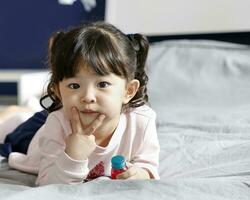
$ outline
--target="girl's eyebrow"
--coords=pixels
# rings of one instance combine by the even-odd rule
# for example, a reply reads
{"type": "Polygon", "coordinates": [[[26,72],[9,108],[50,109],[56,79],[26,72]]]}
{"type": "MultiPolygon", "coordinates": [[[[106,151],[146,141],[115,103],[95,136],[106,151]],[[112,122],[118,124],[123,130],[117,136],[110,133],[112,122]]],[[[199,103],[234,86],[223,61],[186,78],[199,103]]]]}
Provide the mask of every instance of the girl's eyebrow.
{"type": "Polygon", "coordinates": [[[72,76],[67,78],[68,79],[73,79],[80,78],[76,76],[72,76]]]}
{"type": "MultiPolygon", "coordinates": [[[[88,74],[88,78],[89,76],[94,77],[98,77],[100,75],[93,73],[94,74],[90,73],[92,74],[88,74]]],[[[79,73],[78,75],[76,75],[73,77],[71,78],[75,78],[79,79],[83,78],[83,75],[82,77],[79,73]]]]}

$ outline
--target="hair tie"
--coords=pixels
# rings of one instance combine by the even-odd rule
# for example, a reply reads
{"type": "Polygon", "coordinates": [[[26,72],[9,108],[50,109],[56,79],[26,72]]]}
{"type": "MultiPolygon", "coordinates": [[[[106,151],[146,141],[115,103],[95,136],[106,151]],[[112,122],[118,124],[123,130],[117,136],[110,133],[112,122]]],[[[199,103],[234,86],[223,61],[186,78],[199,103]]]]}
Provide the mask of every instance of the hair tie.
{"type": "Polygon", "coordinates": [[[130,40],[135,51],[139,51],[140,50],[140,46],[138,42],[135,38],[138,34],[127,34],[128,39],[130,40]]]}

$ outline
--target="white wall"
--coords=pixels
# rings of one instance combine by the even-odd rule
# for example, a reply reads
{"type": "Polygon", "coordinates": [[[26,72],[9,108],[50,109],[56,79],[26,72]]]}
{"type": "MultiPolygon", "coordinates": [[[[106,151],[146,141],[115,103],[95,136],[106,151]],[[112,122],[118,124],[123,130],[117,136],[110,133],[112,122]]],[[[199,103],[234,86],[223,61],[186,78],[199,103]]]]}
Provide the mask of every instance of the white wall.
{"type": "Polygon", "coordinates": [[[236,31],[250,31],[250,0],[106,0],[106,13],[105,20],[117,26],[124,31],[128,33],[137,32],[143,33],[149,35],[172,34],[183,33],[221,32],[236,31]]]}

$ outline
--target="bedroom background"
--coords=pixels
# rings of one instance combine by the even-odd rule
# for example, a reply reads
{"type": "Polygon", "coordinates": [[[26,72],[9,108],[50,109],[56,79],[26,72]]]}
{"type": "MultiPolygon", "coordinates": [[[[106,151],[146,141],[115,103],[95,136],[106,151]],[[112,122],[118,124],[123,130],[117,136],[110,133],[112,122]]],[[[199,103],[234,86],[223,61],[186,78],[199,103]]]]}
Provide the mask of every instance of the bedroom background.
{"type": "MultiPolygon", "coordinates": [[[[36,175],[24,173],[9,167],[8,162],[4,157],[0,157],[0,199],[53,199],[82,199],[84,194],[85,199],[139,199],[198,200],[202,199],[217,200],[239,199],[244,200],[249,200],[250,192],[250,89],[250,25],[249,0],[158,0],[152,1],[136,0],[67,0],[17,1],[3,2],[0,6],[0,84],[2,105],[16,103],[23,105],[34,106],[37,101],[48,76],[45,66],[48,36],[54,31],[85,20],[104,19],[116,25],[126,32],[140,32],[147,35],[151,43],[148,59],[148,72],[149,78],[148,89],[150,104],[157,114],[157,130],[161,149],[160,153],[159,168],[160,180],[145,180],[111,181],[99,180],[77,185],[54,184],[42,187],[35,187],[36,175]],[[92,8],[90,12],[86,11],[85,3],[92,8]]],[[[17,118],[9,118],[10,124],[14,127],[30,116],[20,119],[17,114],[17,118]]],[[[4,131],[4,123],[0,124],[0,131],[4,131]]]]}
{"type": "Polygon", "coordinates": [[[212,33],[217,33],[220,40],[244,43],[250,40],[246,32],[250,30],[250,20],[245,20],[250,18],[248,10],[250,3],[248,0],[220,0],[219,2],[215,0],[208,1],[190,0],[186,1],[176,0],[178,1],[168,0],[147,1],[139,0],[135,1],[131,0],[122,1],[110,0],[51,0],[35,1],[29,0],[23,1],[14,0],[1,2],[0,11],[0,45],[0,105],[22,104],[20,88],[20,80],[23,75],[28,73],[46,70],[47,42],[49,37],[52,32],[77,24],[83,21],[105,20],[119,27],[126,32],[140,32],[146,34],[151,42],[163,40],[165,35],[169,39],[175,39],[182,38],[193,39],[203,37],[212,33]],[[231,32],[237,32],[242,37],[233,38],[231,32]]]}
{"type": "MultiPolygon", "coordinates": [[[[10,1],[2,1],[0,4],[0,81],[0,105],[21,104],[18,100],[20,93],[20,83],[23,75],[46,70],[47,49],[49,37],[53,32],[72,26],[76,25],[84,21],[104,20],[105,2],[104,0],[85,0],[81,1],[67,0],[40,0],[36,1],[30,0],[21,1],[17,0],[12,0],[10,1]]],[[[33,90],[40,86],[36,86],[35,81],[33,84],[33,90]]]]}

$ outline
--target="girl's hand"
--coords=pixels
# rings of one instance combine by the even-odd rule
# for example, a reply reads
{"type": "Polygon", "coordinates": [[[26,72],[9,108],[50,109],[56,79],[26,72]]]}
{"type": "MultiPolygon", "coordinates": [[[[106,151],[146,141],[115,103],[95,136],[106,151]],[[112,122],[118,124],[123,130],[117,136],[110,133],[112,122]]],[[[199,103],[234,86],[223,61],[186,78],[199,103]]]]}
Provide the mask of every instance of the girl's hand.
{"type": "Polygon", "coordinates": [[[146,169],[136,166],[131,165],[133,164],[128,163],[128,169],[124,172],[120,174],[119,174],[115,177],[118,179],[150,179],[150,177],[149,173],[146,169]]]}
{"type": "Polygon", "coordinates": [[[96,148],[95,137],[93,134],[97,128],[101,125],[105,117],[103,114],[98,115],[96,119],[86,128],[84,129],[82,125],[80,117],[79,112],[74,106],[71,111],[70,122],[73,133],[69,135],[66,139],[66,146],[65,151],[67,155],[76,160],[86,160],[94,150],[96,148]]]}

